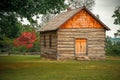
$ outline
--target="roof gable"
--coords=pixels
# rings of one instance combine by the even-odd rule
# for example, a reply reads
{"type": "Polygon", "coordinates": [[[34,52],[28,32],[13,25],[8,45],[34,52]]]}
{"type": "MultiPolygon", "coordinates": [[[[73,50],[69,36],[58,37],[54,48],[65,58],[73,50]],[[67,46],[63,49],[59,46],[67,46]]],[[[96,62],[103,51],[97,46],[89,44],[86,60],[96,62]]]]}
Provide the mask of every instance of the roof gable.
{"type": "Polygon", "coordinates": [[[47,31],[57,30],[60,26],[64,25],[64,23],[68,21],[78,13],[82,11],[83,10],[84,10],[98,22],[107,30],[110,30],[108,27],[97,18],[87,9],[84,7],[76,9],[75,9],[71,11],[64,12],[58,15],[53,19],[47,23],[44,27],[40,28],[41,33],[42,32],[47,31]]]}
{"type": "Polygon", "coordinates": [[[77,13],[72,17],[68,20],[61,26],[58,28],[105,28],[97,21],[89,14],[83,9],[77,13]]]}

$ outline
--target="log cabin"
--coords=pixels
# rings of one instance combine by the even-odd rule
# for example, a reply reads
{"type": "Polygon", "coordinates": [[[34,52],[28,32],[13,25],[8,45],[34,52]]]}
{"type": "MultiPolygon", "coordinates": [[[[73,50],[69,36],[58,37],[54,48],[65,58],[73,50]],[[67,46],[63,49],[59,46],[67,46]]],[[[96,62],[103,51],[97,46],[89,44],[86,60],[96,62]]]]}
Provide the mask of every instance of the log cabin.
{"type": "Polygon", "coordinates": [[[50,21],[44,26],[40,28],[40,37],[41,53],[40,53],[42,57],[46,57],[47,58],[59,60],[70,59],[84,60],[85,59],[89,60],[94,59],[105,59],[105,45],[106,31],[110,30],[110,28],[108,27],[99,19],[91,12],[85,7],[80,8],[76,9],[75,9],[58,14],[57,16],[50,21]]]}

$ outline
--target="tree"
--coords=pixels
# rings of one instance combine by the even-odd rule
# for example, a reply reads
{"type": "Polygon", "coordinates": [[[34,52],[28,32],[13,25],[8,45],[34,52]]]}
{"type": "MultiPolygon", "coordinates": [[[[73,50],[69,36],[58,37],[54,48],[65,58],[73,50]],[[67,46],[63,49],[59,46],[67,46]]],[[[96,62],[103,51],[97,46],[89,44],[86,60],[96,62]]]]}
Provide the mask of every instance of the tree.
{"type": "MultiPolygon", "coordinates": [[[[113,15],[112,16],[114,19],[114,24],[119,25],[120,25],[120,6],[117,6],[115,10],[113,15]]],[[[120,37],[120,30],[119,28],[116,33],[114,33],[115,38],[116,37],[120,37]]]]}
{"type": "Polygon", "coordinates": [[[55,17],[55,14],[48,13],[43,15],[42,15],[41,19],[42,23],[41,26],[43,26],[48,22],[55,17]]]}
{"type": "Polygon", "coordinates": [[[28,49],[33,47],[33,43],[35,42],[36,38],[35,32],[23,32],[20,37],[19,37],[14,40],[14,44],[16,47],[23,46],[24,46],[28,49]]]}
{"type": "Polygon", "coordinates": [[[75,8],[78,8],[83,6],[87,6],[85,7],[91,10],[93,5],[96,3],[95,2],[94,0],[68,0],[68,3],[69,7],[77,9],[75,8]]]}
{"type": "Polygon", "coordinates": [[[120,38],[120,28],[119,31],[118,29],[116,33],[114,33],[115,38],[120,38]]]}
{"type": "Polygon", "coordinates": [[[119,25],[120,25],[120,6],[116,7],[116,8],[113,15],[112,16],[114,19],[114,24],[119,25]]]}
{"type": "Polygon", "coordinates": [[[108,36],[107,35],[106,42],[106,54],[109,55],[116,55],[114,56],[118,55],[117,56],[119,55],[120,57],[120,41],[115,42],[111,40],[115,38],[112,38],[108,36]]]}
{"type": "Polygon", "coordinates": [[[13,38],[15,38],[20,34],[20,30],[21,24],[16,21],[17,19],[13,16],[15,15],[8,16],[10,15],[5,15],[7,16],[1,16],[0,21],[0,50],[1,52],[6,51],[8,51],[8,48],[10,48],[12,43],[11,43],[13,38]]]}
{"type": "Polygon", "coordinates": [[[13,38],[17,37],[20,33],[20,28],[21,24],[16,21],[17,20],[12,14],[11,16],[7,15],[8,16],[2,16],[0,22],[0,40],[2,40],[4,36],[8,37],[9,38],[13,38]]]}
{"type": "Polygon", "coordinates": [[[20,31],[19,25],[20,26],[22,25],[20,24],[19,23],[17,19],[19,17],[20,17],[22,21],[23,18],[27,18],[28,21],[34,26],[35,23],[36,25],[36,21],[32,18],[34,15],[45,14],[48,12],[54,14],[59,13],[60,11],[65,9],[66,5],[64,4],[64,0],[51,0],[53,1],[49,0],[4,0],[0,2],[0,49],[4,47],[3,44],[4,46],[3,41],[4,43],[3,37],[7,37],[11,39],[17,37],[20,31]]]}
{"type": "MultiPolygon", "coordinates": [[[[70,8],[75,9],[80,7],[85,6],[89,9],[91,10],[93,5],[95,4],[95,1],[93,0],[66,0],[65,4],[67,5],[66,9],[70,7],[70,8]]],[[[43,25],[53,18],[54,18],[55,15],[48,12],[48,13],[43,15],[42,18],[42,25],[43,25]]]]}
{"type": "MultiPolygon", "coordinates": [[[[3,34],[6,34],[5,32],[9,31],[11,32],[8,32],[10,33],[6,35],[8,36],[9,35],[10,38],[10,36],[13,37],[10,35],[9,34],[12,34],[12,32],[16,31],[17,34],[17,31],[20,31],[18,30],[13,30],[14,29],[15,29],[15,26],[16,28],[18,23],[17,18],[20,17],[21,19],[26,18],[27,18],[32,25],[32,23],[34,24],[36,23],[35,19],[34,21],[32,17],[35,15],[44,14],[48,13],[47,12],[55,14],[60,12],[60,11],[65,9],[66,5],[64,4],[64,0],[51,0],[53,1],[49,0],[2,0],[4,1],[0,2],[0,31],[2,31],[1,34],[3,31],[3,34]],[[7,29],[7,28],[11,28],[8,30],[7,29]],[[7,31],[4,31],[5,28],[7,31]],[[11,30],[13,31],[10,31],[10,30],[11,30]]],[[[16,29],[18,29],[17,27],[16,29]]],[[[14,34],[15,36],[15,33],[14,34]]]]}
{"type": "MultiPolygon", "coordinates": [[[[108,38],[109,39],[109,41],[107,41],[107,44],[108,44],[106,47],[106,53],[110,55],[120,55],[120,41],[116,41],[116,42],[115,41],[113,42],[110,40],[110,38],[108,38]],[[109,45],[109,46],[108,46],[109,45]]],[[[115,11],[114,11],[114,14],[112,16],[114,18],[114,24],[116,24],[116,25],[120,25],[120,6],[116,7],[115,11]]],[[[116,33],[114,33],[115,39],[120,37],[120,29],[119,30],[118,29],[116,33]]]]}
{"type": "Polygon", "coordinates": [[[2,15],[5,14],[9,15],[9,13],[11,13],[16,16],[19,17],[23,18],[24,17],[28,19],[31,23],[35,21],[31,18],[35,15],[44,14],[46,14],[48,12],[53,13],[55,14],[60,12],[60,11],[65,9],[66,5],[64,4],[64,0],[51,0],[53,1],[49,0],[3,0],[0,4],[0,12],[2,15]]]}

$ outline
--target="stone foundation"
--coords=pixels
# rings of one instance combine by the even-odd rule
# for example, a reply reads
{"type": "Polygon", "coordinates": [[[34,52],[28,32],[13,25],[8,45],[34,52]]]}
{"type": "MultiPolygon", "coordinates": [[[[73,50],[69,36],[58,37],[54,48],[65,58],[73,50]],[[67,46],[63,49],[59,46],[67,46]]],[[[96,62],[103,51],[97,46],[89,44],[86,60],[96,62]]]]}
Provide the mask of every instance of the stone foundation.
{"type": "Polygon", "coordinates": [[[43,53],[45,54],[41,54],[41,58],[42,57],[49,59],[53,59],[56,60],[57,58],[56,54],[51,54],[43,53]]]}
{"type": "Polygon", "coordinates": [[[61,54],[59,55],[53,54],[43,53],[45,54],[41,54],[41,58],[42,57],[49,59],[60,60],[104,60],[105,59],[105,55],[93,55],[83,56],[79,56],[75,57],[75,55],[71,54],[61,54]]]}

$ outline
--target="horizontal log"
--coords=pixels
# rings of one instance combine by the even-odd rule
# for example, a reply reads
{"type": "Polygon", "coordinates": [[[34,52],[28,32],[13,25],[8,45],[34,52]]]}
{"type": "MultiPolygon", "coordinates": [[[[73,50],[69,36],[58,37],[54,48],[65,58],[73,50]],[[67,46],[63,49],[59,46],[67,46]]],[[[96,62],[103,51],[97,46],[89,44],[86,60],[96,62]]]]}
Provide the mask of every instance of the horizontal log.
{"type": "Polygon", "coordinates": [[[74,45],[59,45],[56,47],[61,48],[74,48],[74,45]]]}
{"type": "Polygon", "coordinates": [[[56,49],[50,48],[42,48],[44,47],[40,48],[43,50],[47,50],[56,51],[56,49]]]}
{"type": "Polygon", "coordinates": [[[80,32],[79,31],[83,32],[88,31],[96,32],[97,30],[97,32],[102,31],[104,32],[105,29],[101,29],[93,28],[88,29],[90,28],[83,28],[81,29],[60,29],[59,28],[58,33],[61,32],[67,32],[68,31],[75,32],[73,31],[78,32],[76,31],[80,32]]]}
{"type": "MultiPolygon", "coordinates": [[[[52,39],[51,42],[57,42],[57,39],[52,39]]],[[[46,42],[49,42],[51,40],[47,39],[46,38],[46,42]]],[[[44,40],[42,38],[40,42],[44,42],[44,40]]]]}
{"type": "Polygon", "coordinates": [[[105,42],[101,41],[97,42],[92,42],[88,41],[87,45],[96,45],[100,46],[101,45],[105,45],[105,42]]]}
{"type": "Polygon", "coordinates": [[[101,44],[97,45],[93,44],[92,45],[88,45],[88,48],[93,48],[96,47],[94,48],[99,47],[104,48],[105,46],[105,44],[101,44]]]}
{"type": "Polygon", "coordinates": [[[71,33],[76,34],[84,33],[88,33],[89,32],[91,34],[106,34],[102,31],[103,32],[99,31],[94,32],[92,31],[86,31],[82,30],[84,31],[68,31],[62,32],[64,31],[59,32],[58,35],[61,34],[65,33],[66,34],[70,33],[71,35],[71,33]]]}
{"type": "MultiPolygon", "coordinates": [[[[56,44],[52,45],[51,46],[52,47],[57,47],[57,44],[55,45],[56,44]]],[[[46,47],[48,47],[51,45],[48,44],[46,44],[46,47]]],[[[39,45],[42,46],[44,46],[44,44],[39,45]]]]}
{"type": "MultiPolygon", "coordinates": [[[[54,45],[52,46],[57,45],[56,41],[55,43],[51,43],[51,45],[54,45]]],[[[43,41],[42,43],[41,41],[40,45],[44,45],[43,41]]],[[[46,45],[49,45],[49,43],[46,43],[46,45]]]]}
{"type": "Polygon", "coordinates": [[[57,54],[60,56],[74,56],[74,54],[57,54]]]}
{"type": "Polygon", "coordinates": [[[62,37],[64,38],[58,38],[57,42],[58,41],[74,41],[74,38],[68,38],[62,37]]]}
{"type": "MultiPolygon", "coordinates": [[[[53,46],[57,46],[57,44],[55,43],[50,44],[53,46]]],[[[40,43],[41,46],[44,46],[44,43],[40,43]]],[[[49,43],[45,44],[48,46],[49,46],[49,43]]]]}
{"type": "Polygon", "coordinates": [[[75,38],[76,36],[81,37],[82,36],[92,38],[106,38],[106,36],[104,35],[89,35],[88,33],[86,34],[73,34],[69,35],[71,34],[63,35],[58,35],[58,39],[57,37],[58,40],[62,38],[62,39],[67,38],[65,39],[69,38],[67,39],[71,38],[75,38]]]}
{"type": "Polygon", "coordinates": [[[57,42],[57,45],[74,45],[74,42],[57,42]]]}
{"type": "Polygon", "coordinates": [[[58,36],[58,40],[60,38],[79,38],[83,37],[81,38],[85,37],[83,38],[88,37],[88,35],[84,34],[86,35],[71,35],[65,36],[67,35],[64,36],[60,35],[62,36],[58,36]]]}
{"type": "Polygon", "coordinates": [[[88,56],[104,56],[106,55],[102,53],[100,54],[94,54],[90,53],[92,54],[88,54],[88,56]]]}
{"type": "Polygon", "coordinates": [[[100,40],[102,41],[98,40],[100,41],[88,41],[86,42],[90,45],[91,45],[95,44],[93,45],[98,44],[96,45],[101,44],[105,44],[105,41],[100,40]]]}
{"type": "Polygon", "coordinates": [[[105,39],[103,38],[90,38],[87,40],[92,41],[99,41],[97,42],[101,41],[105,41],[105,39]]]}
{"type": "Polygon", "coordinates": [[[74,54],[74,51],[57,51],[58,54],[74,54]]]}
{"type": "Polygon", "coordinates": [[[57,48],[57,50],[74,50],[74,48],[57,48]]]}
{"type": "Polygon", "coordinates": [[[106,37],[103,35],[96,35],[92,36],[94,35],[84,34],[73,34],[69,35],[70,34],[66,35],[58,35],[58,39],[63,38],[69,38],[82,37],[87,37],[95,39],[93,38],[98,38],[101,39],[106,37]]]}
{"type": "Polygon", "coordinates": [[[47,44],[45,48],[44,45],[40,45],[40,48],[49,49],[53,49],[57,47],[58,46],[53,45],[55,46],[49,47],[49,44],[48,46],[47,44]]]}
{"type": "Polygon", "coordinates": [[[58,43],[69,43],[67,44],[72,43],[73,45],[74,41],[75,40],[68,40],[70,41],[66,40],[58,40],[57,44],[58,43]]]}
{"type": "Polygon", "coordinates": [[[91,46],[91,48],[96,47],[105,47],[105,44],[89,44],[87,45],[89,49],[91,46]]]}
{"type": "Polygon", "coordinates": [[[105,51],[88,51],[88,54],[105,54],[105,51]]]}
{"type": "Polygon", "coordinates": [[[56,53],[56,51],[47,51],[43,50],[40,52],[45,53],[56,53]]]}
{"type": "Polygon", "coordinates": [[[104,51],[104,49],[101,49],[95,48],[93,49],[88,49],[88,51],[95,51],[96,53],[102,51],[104,51]]]}
{"type": "Polygon", "coordinates": [[[65,51],[70,52],[74,52],[74,50],[58,50],[58,52],[67,52],[65,51]]]}
{"type": "Polygon", "coordinates": [[[101,36],[98,35],[96,36],[89,36],[89,39],[92,39],[90,38],[95,39],[93,38],[97,39],[95,38],[100,39],[104,39],[105,41],[105,36],[99,35],[101,36]]]}

